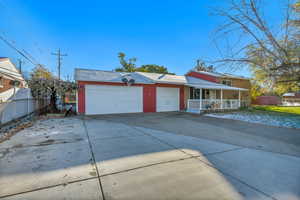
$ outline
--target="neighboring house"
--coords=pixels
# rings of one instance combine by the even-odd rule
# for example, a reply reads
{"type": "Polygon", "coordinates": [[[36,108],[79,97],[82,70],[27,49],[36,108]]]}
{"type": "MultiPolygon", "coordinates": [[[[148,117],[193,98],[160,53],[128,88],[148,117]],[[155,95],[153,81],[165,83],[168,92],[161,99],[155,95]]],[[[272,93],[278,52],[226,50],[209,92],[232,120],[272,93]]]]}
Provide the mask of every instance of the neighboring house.
{"type": "Polygon", "coordinates": [[[283,94],[282,99],[282,105],[287,106],[300,106],[300,92],[296,92],[298,93],[287,93],[283,94]]]}
{"type": "Polygon", "coordinates": [[[8,100],[15,94],[18,89],[23,88],[26,86],[26,83],[22,76],[22,75],[12,62],[11,62],[9,58],[6,58],[0,57],[0,102],[4,102],[8,100]],[[13,85],[13,81],[14,83],[15,81],[19,82],[19,85],[17,87],[13,85]]]}
{"type": "Polygon", "coordinates": [[[161,112],[186,110],[192,112],[199,112],[205,110],[232,109],[237,109],[242,106],[243,99],[248,100],[250,85],[246,88],[246,84],[242,87],[237,87],[234,85],[244,81],[248,84],[249,80],[244,78],[225,75],[217,77],[207,73],[193,71],[193,73],[190,72],[184,76],[164,74],[137,72],[128,73],[85,69],[75,69],[75,79],[78,85],[77,98],[77,111],[81,114],[92,115],[101,114],[124,113],[151,112],[161,112]],[[229,84],[220,84],[224,80],[228,80],[233,81],[229,84]]]}
{"type": "Polygon", "coordinates": [[[32,97],[30,88],[28,88],[26,83],[22,75],[12,62],[7,58],[0,57],[0,126],[1,126],[12,121],[28,115],[40,109],[45,107],[44,103],[40,101],[37,101],[32,97]]]}

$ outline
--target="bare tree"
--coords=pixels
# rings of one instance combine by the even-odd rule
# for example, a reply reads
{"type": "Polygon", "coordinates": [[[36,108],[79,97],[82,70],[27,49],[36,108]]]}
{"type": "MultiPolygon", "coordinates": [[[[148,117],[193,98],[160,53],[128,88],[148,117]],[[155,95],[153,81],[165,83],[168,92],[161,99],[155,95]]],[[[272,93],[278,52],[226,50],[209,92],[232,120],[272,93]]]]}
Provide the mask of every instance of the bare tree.
{"type": "Polygon", "coordinates": [[[285,13],[284,20],[281,25],[274,29],[273,30],[264,16],[263,9],[263,5],[268,1],[264,0],[229,0],[229,7],[226,9],[216,9],[214,13],[225,18],[225,23],[217,29],[215,39],[218,49],[221,50],[219,47],[220,38],[228,40],[234,38],[236,41],[227,42],[228,46],[225,53],[222,54],[222,58],[216,61],[216,63],[228,64],[232,66],[237,66],[246,65],[258,68],[258,69],[263,71],[269,78],[273,79],[277,82],[300,82],[300,53],[298,44],[294,37],[292,37],[295,30],[292,21],[291,16],[293,12],[290,0],[286,0],[285,13]]]}
{"type": "Polygon", "coordinates": [[[60,80],[44,67],[41,65],[37,65],[33,70],[30,78],[28,81],[29,87],[31,88],[32,94],[35,98],[42,99],[50,98],[50,103],[49,110],[54,113],[59,111],[58,110],[57,105],[56,105],[58,97],[63,98],[65,94],[65,93],[77,90],[77,86],[74,82],[66,80],[68,81],[66,81],[60,80]]]}

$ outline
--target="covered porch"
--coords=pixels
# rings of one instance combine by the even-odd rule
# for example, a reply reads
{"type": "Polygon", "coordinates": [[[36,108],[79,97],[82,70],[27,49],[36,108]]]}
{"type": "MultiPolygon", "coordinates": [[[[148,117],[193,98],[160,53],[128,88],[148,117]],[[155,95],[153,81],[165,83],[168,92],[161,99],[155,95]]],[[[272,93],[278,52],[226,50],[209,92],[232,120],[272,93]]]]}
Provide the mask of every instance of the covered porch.
{"type": "Polygon", "coordinates": [[[239,108],[247,105],[248,101],[244,99],[242,99],[242,95],[244,91],[249,91],[246,89],[233,87],[225,85],[219,84],[213,85],[189,85],[189,98],[187,101],[187,112],[198,112],[210,110],[230,110],[239,109],[239,108]]]}

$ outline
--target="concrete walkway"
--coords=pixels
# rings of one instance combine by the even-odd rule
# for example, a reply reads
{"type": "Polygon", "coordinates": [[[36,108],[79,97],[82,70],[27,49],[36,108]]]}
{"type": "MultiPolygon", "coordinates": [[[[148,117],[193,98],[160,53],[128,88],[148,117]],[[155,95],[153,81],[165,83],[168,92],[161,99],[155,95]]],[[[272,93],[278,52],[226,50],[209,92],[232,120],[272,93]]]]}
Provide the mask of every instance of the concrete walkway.
{"type": "MultiPolygon", "coordinates": [[[[126,199],[130,200],[151,199],[251,199],[300,199],[300,157],[259,150],[237,145],[223,143],[198,137],[193,137],[160,129],[153,123],[153,128],[137,125],[141,115],[130,115],[131,119],[125,123],[124,118],[105,116],[83,120],[79,118],[56,119],[39,121],[36,125],[20,132],[10,140],[0,144],[0,199],[58,199],[115,199],[126,199]]],[[[165,116],[157,114],[157,118],[165,116]]]]}

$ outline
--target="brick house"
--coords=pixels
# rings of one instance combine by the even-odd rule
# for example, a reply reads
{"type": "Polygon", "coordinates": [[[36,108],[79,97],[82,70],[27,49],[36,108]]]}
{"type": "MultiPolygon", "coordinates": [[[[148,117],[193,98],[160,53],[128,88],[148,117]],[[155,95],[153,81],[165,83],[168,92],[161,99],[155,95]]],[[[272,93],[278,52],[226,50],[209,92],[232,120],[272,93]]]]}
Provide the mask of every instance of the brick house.
{"type": "Polygon", "coordinates": [[[9,58],[4,57],[0,57],[0,102],[6,101],[14,94],[15,90],[15,89],[22,88],[26,87],[26,83],[22,75],[9,58]],[[13,87],[15,86],[13,84],[14,82],[18,82],[19,83],[18,86],[13,87]]]}

